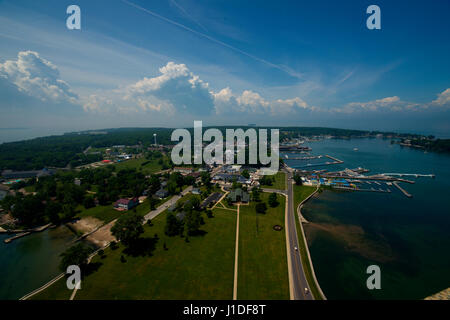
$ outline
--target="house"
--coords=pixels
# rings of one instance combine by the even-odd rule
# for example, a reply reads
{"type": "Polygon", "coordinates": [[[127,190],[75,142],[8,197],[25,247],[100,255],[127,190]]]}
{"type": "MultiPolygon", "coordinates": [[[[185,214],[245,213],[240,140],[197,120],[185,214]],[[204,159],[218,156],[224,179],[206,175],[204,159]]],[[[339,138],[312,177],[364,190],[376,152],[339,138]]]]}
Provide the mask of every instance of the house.
{"type": "Polygon", "coordinates": [[[192,172],[193,172],[193,168],[191,167],[175,167],[173,170],[173,172],[178,172],[182,174],[188,174],[192,172]]]}
{"type": "Polygon", "coordinates": [[[238,176],[237,178],[237,182],[242,184],[251,185],[252,181],[250,178],[248,179],[242,176],[238,176]]]}
{"type": "Polygon", "coordinates": [[[133,198],[131,199],[121,199],[117,200],[114,204],[114,209],[119,210],[129,210],[135,207],[139,204],[139,199],[137,198],[133,198]]]}
{"type": "Polygon", "coordinates": [[[234,180],[232,179],[236,179],[237,181],[237,176],[232,174],[224,173],[218,173],[212,178],[212,182],[215,183],[219,181],[230,182],[234,180]]]}
{"type": "Polygon", "coordinates": [[[197,171],[196,172],[192,172],[188,174],[187,175],[187,176],[191,176],[196,179],[201,176],[201,172],[197,171]]]}
{"type": "Polygon", "coordinates": [[[228,194],[227,198],[231,199],[232,202],[237,202],[248,203],[249,201],[249,193],[245,191],[240,188],[238,188],[233,190],[228,194]]]}
{"type": "Polygon", "coordinates": [[[208,207],[212,204],[214,204],[222,197],[222,193],[218,192],[215,192],[210,195],[202,202],[200,207],[203,209],[204,208],[208,207]]]}
{"type": "Polygon", "coordinates": [[[162,188],[157,191],[156,190],[155,196],[161,199],[163,199],[169,196],[169,192],[165,189],[162,188]]]}

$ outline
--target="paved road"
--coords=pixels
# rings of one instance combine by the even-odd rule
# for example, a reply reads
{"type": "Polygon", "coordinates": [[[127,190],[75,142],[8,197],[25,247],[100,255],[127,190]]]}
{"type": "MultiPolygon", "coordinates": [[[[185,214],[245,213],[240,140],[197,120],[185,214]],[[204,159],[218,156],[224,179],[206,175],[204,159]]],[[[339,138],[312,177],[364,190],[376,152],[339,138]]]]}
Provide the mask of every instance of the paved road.
{"type": "Polygon", "coordinates": [[[294,300],[313,300],[309,286],[307,282],[306,278],[301,261],[300,252],[295,250],[295,247],[299,248],[296,224],[295,221],[295,214],[293,188],[293,176],[292,172],[288,171],[287,174],[287,178],[288,188],[287,192],[288,196],[288,218],[287,223],[289,232],[288,239],[290,246],[291,253],[290,251],[293,288],[294,300]],[[305,288],[308,288],[309,293],[305,294],[305,288]]]}
{"type": "Polygon", "coordinates": [[[149,212],[149,213],[144,216],[144,220],[145,222],[148,220],[152,219],[174,204],[183,196],[192,191],[193,186],[188,187],[182,191],[180,195],[176,195],[154,210],[149,212]]]}

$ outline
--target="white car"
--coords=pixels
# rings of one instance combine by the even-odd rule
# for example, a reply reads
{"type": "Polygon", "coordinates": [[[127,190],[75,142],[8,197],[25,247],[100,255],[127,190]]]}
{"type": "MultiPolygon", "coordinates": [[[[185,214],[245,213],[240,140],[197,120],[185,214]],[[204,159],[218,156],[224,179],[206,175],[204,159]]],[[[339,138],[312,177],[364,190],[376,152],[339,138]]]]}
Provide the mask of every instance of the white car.
{"type": "Polygon", "coordinates": [[[305,288],[305,294],[308,294],[309,292],[308,288],[305,288]]]}
{"type": "Polygon", "coordinates": [[[296,246],[294,247],[295,251],[298,251],[298,248],[296,246]]]}

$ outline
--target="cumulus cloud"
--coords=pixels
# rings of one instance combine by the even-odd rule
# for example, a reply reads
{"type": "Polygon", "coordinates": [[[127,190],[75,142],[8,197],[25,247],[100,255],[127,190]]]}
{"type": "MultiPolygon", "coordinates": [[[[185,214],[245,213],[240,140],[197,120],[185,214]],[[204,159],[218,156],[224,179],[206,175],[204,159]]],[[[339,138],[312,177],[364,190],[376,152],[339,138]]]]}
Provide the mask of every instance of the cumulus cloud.
{"type": "Polygon", "coordinates": [[[229,113],[233,114],[237,113],[256,114],[284,115],[290,113],[294,113],[302,109],[312,109],[299,97],[284,100],[280,99],[269,101],[262,97],[259,93],[249,90],[244,90],[240,95],[235,95],[229,87],[220,90],[216,92],[210,88],[209,84],[190,71],[185,64],[177,64],[173,62],[169,62],[159,69],[160,75],[148,78],[144,78],[123,88],[104,93],[108,98],[97,95],[92,95],[84,102],[84,110],[89,111],[110,111],[114,110],[124,112],[157,112],[172,115],[176,113],[200,114],[204,116],[229,113]]]}
{"type": "Polygon", "coordinates": [[[17,60],[8,60],[0,65],[0,78],[9,83],[14,85],[20,92],[32,97],[36,98],[44,102],[68,102],[76,105],[79,97],[72,91],[67,83],[61,79],[58,68],[50,62],[40,57],[37,52],[29,51],[23,51],[18,53],[17,60]]]}
{"type": "Polygon", "coordinates": [[[201,80],[198,76],[194,74],[183,64],[176,64],[170,61],[167,65],[159,69],[161,75],[151,78],[145,78],[125,88],[125,94],[123,98],[125,101],[137,103],[143,110],[150,110],[171,112],[175,109],[179,111],[184,111],[195,114],[209,114],[214,110],[213,99],[208,83],[201,80]]]}
{"type": "Polygon", "coordinates": [[[450,88],[447,88],[446,90],[439,94],[437,99],[432,101],[433,106],[434,105],[441,106],[450,106],[450,88]]]}
{"type": "Polygon", "coordinates": [[[393,96],[391,97],[387,97],[366,102],[352,102],[347,104],[342,107],[338,108],[334,108],[331,110],[332,112],[343,113],[372,112],[394,112],[408,110],[417,110],[420,106],[419,104],[403,101],[397,96],[393,96]]]}
{"type": "Polygon", "coordinates": [[[433,111],[437,108],[446,109],[450,107],[450,87],[438,95],[436,99],[430,102],[422,103],[418,103],[403,101],[397,96],[387,97],[380,99],[364,102],[352,102],[345,105],[343,107],[331,109],[331,112],[340,113],[344,113],[373,112],[390,112],[411,111],[415,111],[417,112],[429,110],[433,107],[433,111]]]}
{"type": "Polygon", "coordinates": [[[263,98],[259,93],[249,90],[244,90],[241,95],[234,95],[230,88],[227,87],[214,94],[213,92],[215,106],[217,114],[222,114],[228,112],[242,112],[252,114],[263,114],[280,115],[293,114],[302,109],[314,110],[314,108],[308,106],[307,103],[298,97],[284,100],[280,99],[269,101],[263,98]]]}

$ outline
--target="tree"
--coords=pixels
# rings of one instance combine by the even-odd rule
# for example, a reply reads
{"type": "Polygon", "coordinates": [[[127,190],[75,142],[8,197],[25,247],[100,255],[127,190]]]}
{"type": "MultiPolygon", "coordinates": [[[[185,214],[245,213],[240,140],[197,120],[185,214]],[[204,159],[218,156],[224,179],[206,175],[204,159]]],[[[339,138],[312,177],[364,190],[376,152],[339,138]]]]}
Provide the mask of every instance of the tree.
{"type": "Polygon", "coordinates": [[[243,177],[248,179],[249,177],[250,179],[250,175],[248,171],[249,170],[244,169],[246,170],[243,170],[241,174],[243,177]]]}
{"type": "Polygon", "coordinates": [[[165,234],[169,236],[174,236],[180,234],[181,230],[182,230],[182,226],[181,221],[180,223],[172,212],[169,212],[166,217],[165,234]]]}
{"type": "Polygon", "coordinates": [[[61,213],[62,207],[58,202],[48,201],[45,210],[45,214],[48,218],[51,223],[54,224],[59,224],[60,220],[59,213],[60,211],[61,213]]]}
{"type": "Polygon", "coordinates": [[[87,263],[89,256],[92,251],[92,249],[81,243],[79,243],[71,247],[61,254],[62,259],[61,259],[59,267],[61,271],[65,272],[68,266],[73,265],[77,265],[82,269],[87,263]]]}
{"type": "Polygon", "coordinates": [[[91,196],[86,196],[83,202],[83,206],[87,209],[91,208],[95,206],[95,202],[93,197],[91,196]]]}
{"type": "Polygon", "coordinates": [[[143,217],[136,213],[129,213],[119,217],[119,218],[111,229],[111,233],[125,245],[129,247],[138,240],[140,236],[144,231],[142,223],[143,223],[143,217]]]}
{"type": "Polygon", "coordinates": [[[277,195],[276,193],[272,193],[269,195],[268,204],[272,207],[274,207],[278,206],[277,195]]]}
{"type": "Polygon", "coordinates": [[[186,176],[184,179],[184,184],[187,185],[194,185],[195,183],[195,178],[192,176],[186,176]]]}
{"type": "Polygon", "coordinates": [[[150,197],[149,200],[150,210],[155,210],[156,206],[159,202],[156,198],[150,197]]]}
{"type": "Polygon", "coordinates": [[[188,235],[195,235],[199,230],[202,220],[202,218],[199,211],[193,210],[189,212],[188,211],[185,217],[185,222],[186,230],[188,235]]]}
{"type": "Polygon", "coordinates": [[[172,195],[177,193],[177,188],[178,190],[176,182],[173,181],[169,181],[167,185],[167,190],[171,195],[172,193],[172,195]]]}
{"type": "Polygon", "coordinates": [[[252,197],[253,201],[258,202],[260,201],[260,193],[258,188],[253,188],[252,191],[252,197]]]}
{"type": "Polygon", "coordinates": [[[210,185],[210,182],[211,178],[209,173],[205,171],[201,173],[201,179],[202,183],[206,186],[210,185]]]}
{"type": "Polygon", "coordinates": [[[267,207],[265,203],[264,202],[260,202],[258,203],[257,203],[255,208],[257,213],[264,214],[266,213],[267,207]]]}
{"type": "Polygon", "coordinates": [[[153,194],[160,188],[161,184],[159,179],[156,175],[152,175],[150,179],[150,192],[153,194]]]}
{"type": "Polygon", "coordinates": [[[100,192],[97,194],[97,198],[98,200],[100,205],[105,205],[109,204],[109,202],[108,195],[104,192],[100,192]]]}
{"type": "Polygon", "coordinates": [[[294,174],[294,180],[297,186],[298,185],[302,185],[302,181],[301,176],[300,176],[296,174],[295,176],[294,174]]]}
{"type": "Polygon", "coordinates": [[[260,180],[260,184],[263,185],[272,186],[273,182],[273,179],[267,175],[264,175],[260,180]]]}

